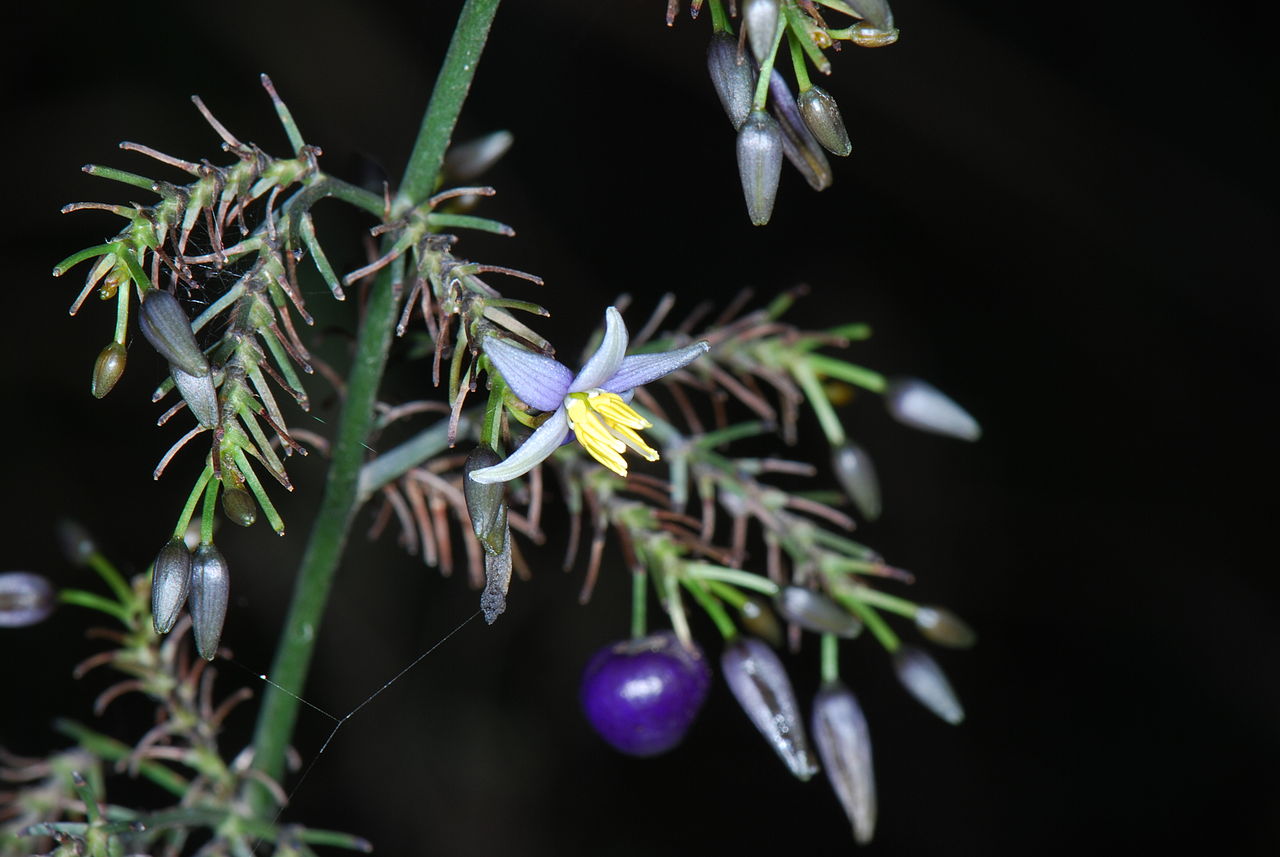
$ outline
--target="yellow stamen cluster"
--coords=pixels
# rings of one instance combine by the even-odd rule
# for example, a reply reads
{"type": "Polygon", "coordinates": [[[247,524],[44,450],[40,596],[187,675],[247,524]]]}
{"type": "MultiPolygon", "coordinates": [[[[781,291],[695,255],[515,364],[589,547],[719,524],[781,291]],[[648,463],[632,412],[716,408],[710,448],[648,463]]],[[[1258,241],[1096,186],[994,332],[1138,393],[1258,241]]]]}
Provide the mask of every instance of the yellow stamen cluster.
{"type": "Polygon", "coordinates": [[[636,431],[653,425],[633,409],[618,394],[597,390],[569,394],[565,402],[569,426],[573,430],[578,441],[592,457],[623,478],[628,474],[627,462],[622,455],[629,447],[648,461],[656,461],[659,457],[658,452],[647,445],[636,431]]]}

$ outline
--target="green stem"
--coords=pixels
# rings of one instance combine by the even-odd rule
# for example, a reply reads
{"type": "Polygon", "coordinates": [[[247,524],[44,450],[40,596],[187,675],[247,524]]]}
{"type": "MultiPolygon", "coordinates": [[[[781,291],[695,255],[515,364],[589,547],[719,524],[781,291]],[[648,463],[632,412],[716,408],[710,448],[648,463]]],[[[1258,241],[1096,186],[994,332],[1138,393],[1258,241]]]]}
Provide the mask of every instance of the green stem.
{"type": "Polygon", "coordinates": [[[825,685],[839,680],[839,665],[838,638],[833,634],[823,634],[821,638],[821,678],[825,685]]]}
{"type": "Polygon", "coordinates": [[[633,587],[632,594],[631,635],[632,640],[638,640],[644,637],[647,631],[647,589],[648,575],[642,571],[633,573],[632,578],[633,587]]]}
{"type": "Polygon", "coordinates": [[[770,81],[779,45],[786,29],[785,25],[780,20],[772,48],[769,54],[761,65],[756,89],[753,100],[753,110],[764,110],[768,97],[770,81]]]}
{"type": "Polygon", "coordinates": [[[439,75],[418,136],[409,160],[409,165],[393,206],[395,215],[424,202],[434,190],[456,120],[470,88],[499,0],[467,0],[458,20],[445,62],[439,75]]]}
{"type": "MultiPolygon", "coordinates": [[[[338,427],[325,491],[295,583],[294,594],[270,674],[273,684],[267,688],[257,724],[253,746],[253,767],[278,781],[283,778],[285,754],[296,722],[298,701],[295,695],[302,691],[332,583],[359,502],[358,488],[366,441],[375,419],[375,401],[396,321],[397,309],[390,266],[382,271],[369,292],[338,427]]],[[[399,212],[422,203],[436,184],[443,156],[474,74],[499,0],[467,0],[461,13],[396,200],[399,212]]],[[[273,809],[267,789],[258,786],[249,794],[256,812],[265,818],[273,809]]]]}
{"type": "Polygon", "coordinates": [[[727,15],[721,0],[711,0],[710,5],[710,11],[712,19],[713,31],[718,32],[726,32],[732,34],[727,15]]]}

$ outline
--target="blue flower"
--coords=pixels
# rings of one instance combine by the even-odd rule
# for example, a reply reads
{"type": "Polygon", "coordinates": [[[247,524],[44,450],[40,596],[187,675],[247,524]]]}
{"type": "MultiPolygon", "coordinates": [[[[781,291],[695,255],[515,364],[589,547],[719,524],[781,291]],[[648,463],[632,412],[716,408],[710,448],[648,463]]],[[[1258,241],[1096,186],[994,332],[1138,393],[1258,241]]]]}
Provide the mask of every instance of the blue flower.
{"type": "Polygon", "coordinates": [[[469,478],[480,483],[504,482],[521,476],[550,456],[566,440],[570,431],[591,456],[620,476],[627,476],[627,463],[622,454],[629,448],[651,462],[659,458],[658,452],[647,445],[638,432],[652,425],[629,405],[632,390],[682,368],[710,349],[705,341],[667,352],[625,356],[629,337],[624,322],[614,306],[606,310],[606,330],[599,348],[576,375],[560,362],[492,336],[483,339],[482,349],[493,367],[519,399],[534,408],[551,414],[516,451],[501,463],[472,472],[469,478]]]}

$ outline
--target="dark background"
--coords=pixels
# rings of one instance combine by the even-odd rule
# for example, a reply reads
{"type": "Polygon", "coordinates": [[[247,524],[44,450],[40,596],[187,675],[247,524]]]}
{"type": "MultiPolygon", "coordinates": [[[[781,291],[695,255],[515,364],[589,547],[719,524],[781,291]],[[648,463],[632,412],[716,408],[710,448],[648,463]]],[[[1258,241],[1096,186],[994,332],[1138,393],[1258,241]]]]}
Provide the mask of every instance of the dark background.
{"type": "MultiPolygon", "coordinates": [[[[946,727],[904,695],[869,639],[850,647],[844,661],[875,738],[882,816],[871,854],[1031,854],[1199,849],[1222,854],[1273,854],[1280,839],[1278,629],[1273,539],[1276,271],[1276,10],[1269,4],[1072,5],[918,0],[895,6],[903,40],[889,50],[840,52],[827,87],[841,103],[856,149],[821,196],[787,173],[768,229],[747,224],[733,159],[733,135],[704,75],[708,20],[662,26],[663,3],[519,2],[500,11],[459,135],[510,128],[518,145],[488,178],[501,192],[480,211],[517,226],[516,240],[466,236],[459,253],[543,274],[546,289],[504,283],[509,294],[543,300],[556,314],[542,329],[570,356],[616,294],[630,291],[641,309],[671,289],[689,306],[749,286],[763,296],[802,281],[812,285],[797,322],[870,321],[877,333],[854,357],[881,371],[927,377],[979,416],[987,433],[974,447],[901,429],[870,399],[853,403],[844,417],[881,467],[887,514],[860,536],[919,577],[915,596],[954,607],[981,631],[974,652],[938,654],[969,710],[961,728],[946,727]]],[[[60,556],[52,535],[58,516],[81,520],[125,568],[143,569],[163,541],[197,466],[188,454],[157,484],[149,473],[176,433],[152,427],[159,359],[135,347],[122,385],[101,403],[87,395],[92,360],[109,338],[115,314],[94,301],[73,321],[65,313],[84,272],[49,280],[52,263],[118,229],[106,214],[57,215],[65,201],[132,199],[131,191],[79,173],[87,160],[157,174],[143,158],[114,149],[127,138],[191,159],[217,158],[216,140],[187,100],[198,92],[230,129],[278,154],[287,146],[255,77],[268,71],[328,170],[358,180],[374,161],[394,175],[408,151],[452,25],[456,3],[228,3],[206,6],[43,4],[10,21],[4,80],[4,468],[1,566],[43,572],[62,585],[95,585],[60,556]]],[[[848,826],[824,782],[793,783],[719,685],[683,747],[656,761],[619,758],[589,733],[576,708],[577,673],[593,649],[627,633],[627,581],[611,566],[588,609],[574,603],[581,572],[559,572],[563,535],[552,531],[534,582],[514,585],[510,609],[492,629],[474,621],[347,725],[300,789],[287,818],[363,834],[384,854],[850,853],[848,826]]],[[[317,705],[342,714],[475,610],[476,594],[383,542],[366,544],[361,514],[306,693],[317,705]]],[[[221,666],[227,690],[265,670],[323,470],[316,456],[290,467],[299,495],[280,502],[293,531],[282,541],[261,526],[220,536],[234,573],[233,605],[224,640],[245,667],[221,666]]],[[[82,639],[83,612],[68,607],[40,628],[0,633],[0,743],[35,754],[60,744],[46,724],[55,712],[85,718],[99,681],[71,682],[71,664],[101,645],[82,639]]],[[[340,271],[362,263],[359,246],[336,239],[343,216],[329,214],[329,252],[340,271]]],[[[322,717],[304,714],[297,747],[309,760],[329,729],[322,717]]],[[[404,361],[389,389],[421,395],[425,364],[404,361]]],[[[137,736],[139,708],[117,703],[103,728],[137,736]]],[[[802,697],[815,689],[813,652],[792,663],[802,697]]],[[[228,754],[247,740],[251,709],[232,718],[228,754]]]]}

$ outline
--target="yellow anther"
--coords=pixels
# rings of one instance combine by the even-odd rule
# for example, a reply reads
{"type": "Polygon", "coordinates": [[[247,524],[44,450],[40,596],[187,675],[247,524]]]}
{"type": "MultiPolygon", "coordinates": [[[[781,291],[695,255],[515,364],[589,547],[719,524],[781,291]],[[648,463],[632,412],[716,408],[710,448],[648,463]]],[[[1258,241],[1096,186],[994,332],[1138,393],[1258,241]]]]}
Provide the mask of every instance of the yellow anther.
{"type": "Polygon", "coordinates": [[[650,423],[627,404],[619,395],[602,391],[593,391],[582,393],[571,393],[565,402],[569,425],[579,442],[590,455],[619,476],[628,476],[627,464],[622,454],[629,447],[650,462],[659,459],[658,452],[647,445],[636,430],[651,427],[650,423]]]}

